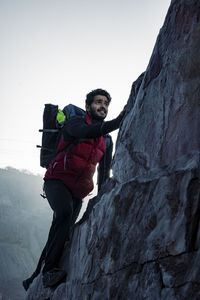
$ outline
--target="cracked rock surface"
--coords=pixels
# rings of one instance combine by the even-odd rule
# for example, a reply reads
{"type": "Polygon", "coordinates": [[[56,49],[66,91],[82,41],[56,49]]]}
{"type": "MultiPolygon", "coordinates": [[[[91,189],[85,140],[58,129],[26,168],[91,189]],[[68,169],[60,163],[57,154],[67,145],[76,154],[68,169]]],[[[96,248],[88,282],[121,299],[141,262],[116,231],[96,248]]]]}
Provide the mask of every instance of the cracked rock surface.
{"type": "Polygon", "coordinates": [[[145,299],[159,300],[190,299],[200,299],[200,173],[200,51],[200,2],[196,0],[173,0],[158,38],[147,70],[133,84],[127,107],[127,113],[119,131],[115,154],[113,162],[113,177],[106,183],[98,196],[90,202],[88,210],[82,220],[75,226],[71,245],[67,245],[60,264],[68,271],[68,280],[54,290],[44,290],[39,283],[40,277],[35,280],[27,294],[26,300],[38,300],[42,299],[61,300],[67,299],[78,300],[86,299],[101,300],[118,299],[122,300],[145,299]]]}

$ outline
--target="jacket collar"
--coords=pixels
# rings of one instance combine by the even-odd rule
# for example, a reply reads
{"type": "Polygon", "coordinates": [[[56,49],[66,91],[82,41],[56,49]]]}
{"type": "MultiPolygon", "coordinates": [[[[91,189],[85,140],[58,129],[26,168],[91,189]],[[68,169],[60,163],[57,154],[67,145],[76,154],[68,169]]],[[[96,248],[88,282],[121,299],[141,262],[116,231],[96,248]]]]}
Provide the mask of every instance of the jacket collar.
{"type": "Polygon", "coordinates": [[[105,121],[92,120],[92,118],[88,115],[90,114],[86,113],[85,116],[87,124],[98,123],[102,123],[105,121]]]}

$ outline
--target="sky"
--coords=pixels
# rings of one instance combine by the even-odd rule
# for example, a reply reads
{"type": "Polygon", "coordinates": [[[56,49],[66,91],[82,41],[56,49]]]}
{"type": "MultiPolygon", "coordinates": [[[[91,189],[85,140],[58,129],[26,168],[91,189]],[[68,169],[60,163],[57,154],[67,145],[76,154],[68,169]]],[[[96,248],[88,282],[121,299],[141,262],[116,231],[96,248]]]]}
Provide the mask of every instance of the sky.
{"type": "MultiPolygon", "coordinates": [[[[0,80],[1,84],[0,95],[0,168],[9,166],[20,169],[25,169],[35,174],[44,174],[45,170],[39,166],[39,150],[35,146],[41,143],[41,135],[38,131],[42,126],[42,116],[45,103],[59,104],[60,109],[70,103],[84,108],[86,94],[92,90],[98,88],[106,89],[111,95],[112,99],[107,120],[114,118],[120,113],[128,99],[133,81],[147,68],[159,31],[162,26],[171,0],[53,0],[0,0],[0,80]]],[[[117,131],[112,134],[114,141],[116,141],[117,131]]]]}

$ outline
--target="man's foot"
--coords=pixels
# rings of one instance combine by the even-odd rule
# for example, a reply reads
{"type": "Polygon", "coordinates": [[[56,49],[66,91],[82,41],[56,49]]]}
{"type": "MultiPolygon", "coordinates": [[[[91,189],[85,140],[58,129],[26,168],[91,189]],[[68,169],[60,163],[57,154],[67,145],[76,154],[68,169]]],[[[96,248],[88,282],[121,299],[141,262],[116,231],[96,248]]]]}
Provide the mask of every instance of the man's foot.
{"type": "Polygon", "coordinates": [[[45,287],[52,287],[56,285],[65,279],[67,275],[66,271],[56,268],[53,269],[44,273],[42,279],[44,288],[45,287]]]}
{"type": "Polygon", "coordinates": [[[25,290],[27,291],[30,285],[37,276],[34,272],[33,275],[29,278],[23,281],[22,284],[25,290]]]}

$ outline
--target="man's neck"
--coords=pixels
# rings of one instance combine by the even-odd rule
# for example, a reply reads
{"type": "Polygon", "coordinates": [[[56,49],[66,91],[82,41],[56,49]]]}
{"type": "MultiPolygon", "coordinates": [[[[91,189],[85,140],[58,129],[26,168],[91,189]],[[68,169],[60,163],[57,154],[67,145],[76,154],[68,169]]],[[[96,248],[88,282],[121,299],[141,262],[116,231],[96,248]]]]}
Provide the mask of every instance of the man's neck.
{"type": "Polygon", "coordinates": [[[91,120],[93,124],[94,123],[101,123],[105,121],[102,119],[95,119],[95,117],[91,116],[87,111],[87,114],[91,120]]]}

